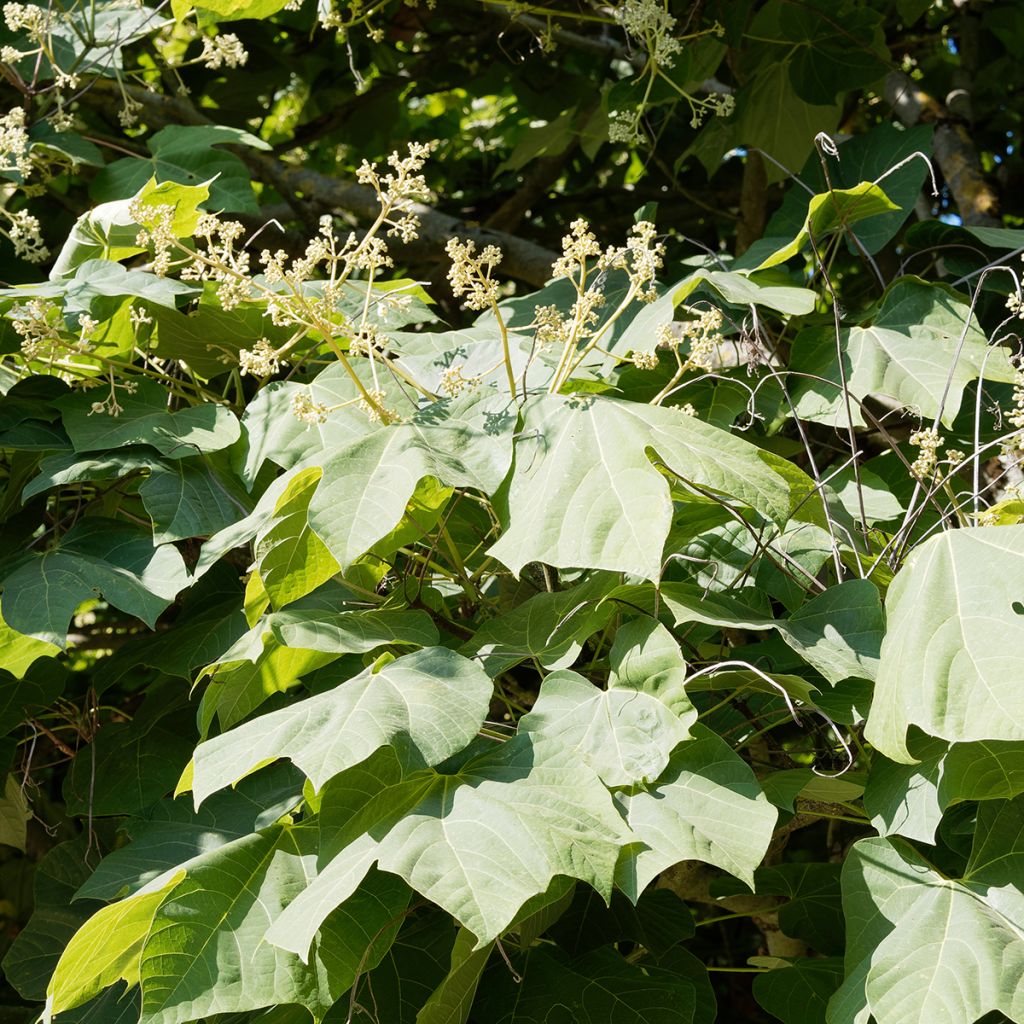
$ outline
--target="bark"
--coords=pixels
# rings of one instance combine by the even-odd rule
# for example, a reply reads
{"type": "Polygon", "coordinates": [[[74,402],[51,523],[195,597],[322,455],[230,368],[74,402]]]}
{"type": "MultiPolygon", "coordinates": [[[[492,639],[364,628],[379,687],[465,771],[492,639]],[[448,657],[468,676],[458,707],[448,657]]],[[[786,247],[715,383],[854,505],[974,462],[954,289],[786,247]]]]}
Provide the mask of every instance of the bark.
{"type": "MultiPolygon", "coordinates": [[[[550,276],[551,265],[558,257],[557,253],[517,236],[464,221],[425,204],[413,204],[421,223],[418,240],[404,244],[389,238],[389,248],[398,261],[416,264],[440,262],[445,259],[445,243],[453,236],[472,239],[480,247],[494,243],[504,252],[501,273],[537,287],[542,286],[550,276]]],[[[317,217],[326,212],[343,213],[363,221],[373,221],[379,210],[377,195],[371,187],[331,177],[303,167],[289,164],[267,153],[245,147],[230,147],[246,164],[255,177],[276,189],[307,227],[315,226],[317,217]]],[[[214,123],[185,100],[125,84],[123,90],[143,106],[148,120],[155,123],[198,124],[214,123]]],[[[116,96],[119,102],[118,85],[110,80],[97,78],[80,98],[106,105],[116,96]]]]}
{"type": "Polygon", "coordinates": [[[998,195],[982,171],[980,160],[966,125],[954,117],[945,105],[923,91],[905,74],[895,71],[887,77],[885,89],[886,98],[901,121],[908,126],[920,123],[932,123],[935,127],[933,154],[959,211],[964,224],[970,226],[1000,226],[998,195]]]}
{"type": "Polygon", "coordinates": [[[762,237],[767,220],[766,203],[767,176],[764,160],[760,153],[751,151],[747,155],[743,173],[740,202],[740,220],[737,226],[736,245],[736,255],[741,256],[754,242],[762,237]]]}

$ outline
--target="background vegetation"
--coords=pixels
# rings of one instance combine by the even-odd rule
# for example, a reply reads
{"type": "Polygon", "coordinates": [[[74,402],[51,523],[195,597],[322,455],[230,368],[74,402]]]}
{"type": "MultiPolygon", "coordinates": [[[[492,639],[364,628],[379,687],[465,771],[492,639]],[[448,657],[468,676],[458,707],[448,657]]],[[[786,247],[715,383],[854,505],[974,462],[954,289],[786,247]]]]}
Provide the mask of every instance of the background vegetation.
{"type": "Polygon", "coordinates": [[[1012,0],[551,1],[59,0],[5,4],[0,32],[0,745],[0,898],[3,1020],[117,1024],[362,1022],[369,1024],[782,1021],[786,1024],[1024,1023],[1024,490],[1024,378],[1019,361],[1024,7],[1012,0]]]}

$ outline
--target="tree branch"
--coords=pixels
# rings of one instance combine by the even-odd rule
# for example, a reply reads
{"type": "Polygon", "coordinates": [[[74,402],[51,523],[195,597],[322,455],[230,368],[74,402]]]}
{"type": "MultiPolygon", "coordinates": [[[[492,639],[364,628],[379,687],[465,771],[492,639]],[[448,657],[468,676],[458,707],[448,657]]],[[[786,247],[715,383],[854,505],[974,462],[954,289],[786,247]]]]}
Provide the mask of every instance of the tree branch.
{"type": "MultiPolygon", "coordinates": [[[[389,239],[389,247],[398,260],[412,263],[441,262],[445,257],[444,250],[447,240],[454,236],[471,239],[480,247],[490,244],[497,245],[505,255],[500,270],[508,276],[538,287],[549,279],[551,265],[558,257],[557,253],[520,237],[469,223],[424,204],[416,203],[411,209],[420,219],[419,237],[409,244],[389,239]]],[[[318,215],[327,211],[347,213],[361,220],[373,220],[381,208],[372,187],[337,179],[303,167],[288,164],[267,153],[245,147],[231,147],[258,179],[274,187],[307,225],[314,224],[318,215]]],[[[185,99],[156,93],[126,83],[123,88],[128,96],[142,105],[149,119],[161,123],[204,125],[216,123],[197,110],[185,99]]],[[[116,82],[98,77],[81,98],[103,103],[120,94],[116,82]]]]}
{"type": "Polygon", "coordinates": [[[909,77],[901,72],[893,72],[886,78],[885,95],[897,116],[908,127],[920,122],[935,124],[933,147],[934,156],[959,210],[963,223],[970,226],[1000,226],[998,195],[984,175],[978,154],[965,126],[951,115],[950,111],[933,97],[919,89],[909,77]]]}

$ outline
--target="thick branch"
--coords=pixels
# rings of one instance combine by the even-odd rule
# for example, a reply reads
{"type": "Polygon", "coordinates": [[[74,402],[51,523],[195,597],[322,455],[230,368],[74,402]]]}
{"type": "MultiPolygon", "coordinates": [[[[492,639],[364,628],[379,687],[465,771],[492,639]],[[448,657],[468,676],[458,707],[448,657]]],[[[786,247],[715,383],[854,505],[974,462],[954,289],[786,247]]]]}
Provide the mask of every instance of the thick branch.
{"type": "MultiPolygon", "coordinates": [[[[551,265],[558,256],[555,252],[517,236],[471,224],[423,204],[414,204],[413,209],[421,223],[418,239],[408,244],[389,239],[389,247],[398,260],[411,263],[438,262],[444,259],[445,243],[453,236],[472,239],[480,247],[490,244],[496,245],[505,253],[501,268],[504,274],[538,287],[549,279],[551,265]]],[[[288,164],[267,153],[245,147],[231,147],[257,178],[273,186],[309,224],[320,212],[333,211],[349,214],[361,220],[374,220],[380,208],[376,193],[371,187],[336,179],[309,169],[288,164]]],[[[124,91],[143,106],[149,119],[163,123],[192,124],[214,124],[184,99],[159,94],[134,86],[124,85],[124,91]]],[[[94,97],[105,101],[119,92],[115,82],[99,78],[82,98],[94,97]]]]}
{"type": "Polygon", "coordinates": [[[965,126],[954,118],[945,106],[923,91],[905,74],[896,71],[887,77],[885,88],[886,98],[901,121],[909,127],[919,122],[935,124],[933,147],[934,156],[959,210],[963,223],[970,226],[999,226],[1001,222],[998,217],[999,203],[998,196],[984,175],[978,154],[965,126]]]}

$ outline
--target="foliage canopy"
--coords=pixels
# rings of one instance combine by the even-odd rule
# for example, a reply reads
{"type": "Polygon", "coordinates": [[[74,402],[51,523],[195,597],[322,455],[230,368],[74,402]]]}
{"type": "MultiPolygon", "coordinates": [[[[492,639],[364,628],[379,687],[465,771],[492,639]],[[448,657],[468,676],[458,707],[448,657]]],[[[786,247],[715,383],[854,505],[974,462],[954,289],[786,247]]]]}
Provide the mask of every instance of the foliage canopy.
{"type": "Polygon", "coordinates": [[[85,0],[45,5],[8,2],[0,29],[0,767],[0,895],[4,1019],[65,1024],[607,1024],[738,1021],[802,1024],[1024,1024],[1024,399],[1020,132],[1024,10],[1015,0],[746,0],[517,3],[510,0],[85,0]]]}

